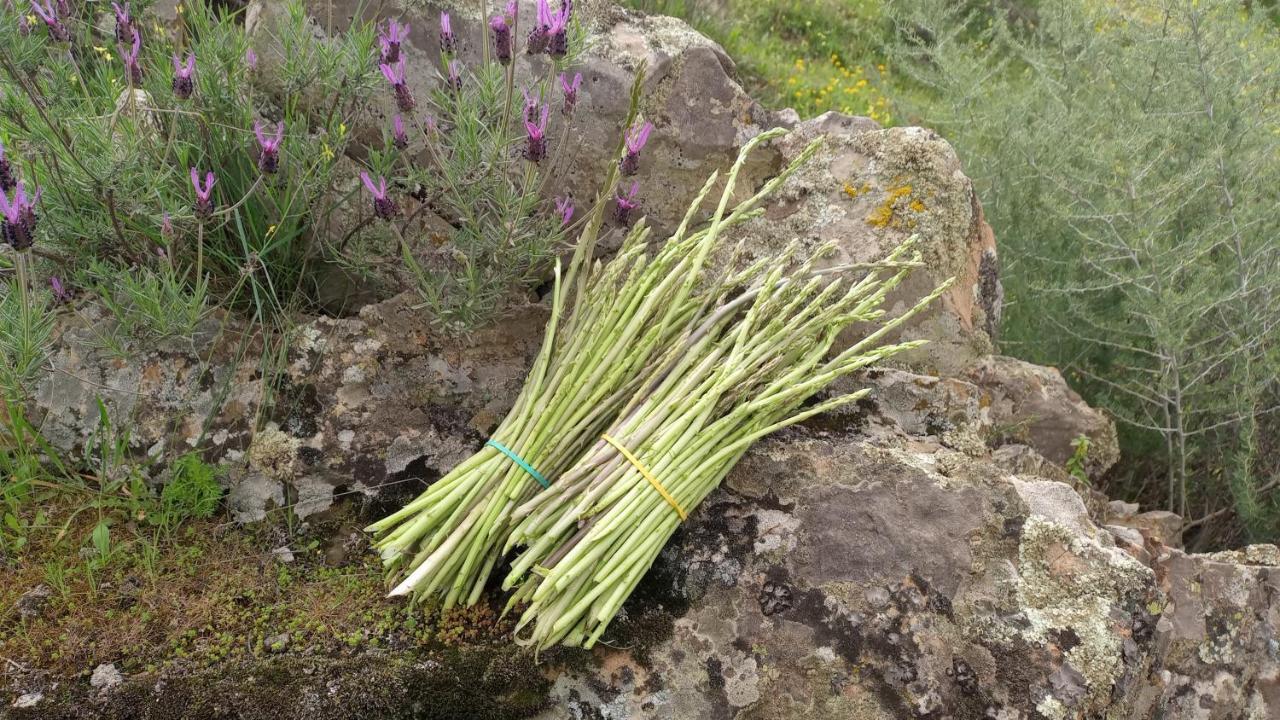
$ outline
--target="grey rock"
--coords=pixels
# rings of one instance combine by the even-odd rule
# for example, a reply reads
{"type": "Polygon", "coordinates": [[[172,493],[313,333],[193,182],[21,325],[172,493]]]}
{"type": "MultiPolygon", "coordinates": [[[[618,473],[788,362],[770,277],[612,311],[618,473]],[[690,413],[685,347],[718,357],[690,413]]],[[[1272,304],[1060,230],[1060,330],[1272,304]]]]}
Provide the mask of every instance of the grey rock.
{"type": "Polygon", "coordinates": [[[28,692],[20,695],[12,702],[12,708],[25,709],[34,708],[44,700],[44,694],[41,692],[28,692]]]}
{"type": "Polygon", "coordinates": [[[40,616],[53,593],[52,589],[44,584],[40,584],[23,593],[15,603],[15,607],[20,617],[25,618],[31,618],[40,616]]]}
{"type": "Polygon", "coordinates": [[[922,128],[882,128],[872,120],[831,112],[796,125],[792,133],[779,141],[778,169],[816,139],[826,138],[816,156],[766,201],[764,217],[733,233],[744,245],[740,263],[774,255],[794,240],[809,251],[833,242],[836,250],[820,266],[876,261],[913,234],[927,265],[911,275],[886,303],[890,315],[902,312],[942,282],[954,277],[956,283],[939,300],[890,339],[928,339],[929,344],[900,360],[914,370],[948,376],[992,351],[990,332],[999,300],[985,295],[998,286],[994,241],[970,181],[963,173],[955,150],[936,133],[922,128]]]}
{"type": "Polygon", "coordinates": [[[1089,477],[1099,477],[1119,459],[1119,449],[1114,424],[1104,413],[1087,405],[1079,395],[1071,389],[1057,370],[1002,356],[982,357],[962,374],[986,393],[983,403],[996,429],[992,444],[1018,443],[1028,445],[1054,464],[1064,465],[1073,455],[1072,441],[1083,434],[1090,442],[1084,465],[1089,477]]]}
{"type": "Polygon", "coordinates": [[[124,677],[114,664],[99,664],[93,671],[90,680],[90,686],[94,689],[100,692],[105,692],[124,682],[124,677]]]}
{"type": "Polygon", "coordinates": [[[1207,706],[1227,717],[1273,717],[1280,708],[1275,632],[1280,625],[1280,598],[1272,591],[1280,568],[1280,552],[1271,546],[1201,557],[1147,543],[1124,527],[1115,535],[1095,527],[1082,499],[1063,482],[1008,475],[990,461],[945,448],[930,436],[860,437],[835,434],[827,422],[759,442],[684,527],[606,640],[612,647],[634,647],[634,618],[649,618],[669,631],[639,651],[596,650],[597,668],[565,672],[553,684],[554,708],[541,715],[640,719],[738,715],[770,720],[786,718],[1041,717],[1199,718],[1207,706]],[[660,608],[683,607],[672,619],[660,608]]]}
{"type": "Polygon", "coordinates": [[[291,638],[290,633],[286,632],[276,634],[266,637],[263,641],[263,645],[269,652],[276,653],[280,653],[284,652],[288,649],[291,638]]]}

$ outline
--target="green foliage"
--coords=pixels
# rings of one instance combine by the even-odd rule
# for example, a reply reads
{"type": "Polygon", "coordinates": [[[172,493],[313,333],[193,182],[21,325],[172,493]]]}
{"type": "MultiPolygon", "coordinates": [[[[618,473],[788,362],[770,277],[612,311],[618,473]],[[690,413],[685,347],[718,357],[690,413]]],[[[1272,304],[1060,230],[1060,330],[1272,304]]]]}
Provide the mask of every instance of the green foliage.
{"type": "Polygon", "coordinates": [[[134,337],[189,337],[208,310],[208,279],[204,278],[188,283],[171,262],[162,259],[155,264],[159,267],[139,267],[124,273],[98,262],[91,264],[88,276],[92,279],[95,295],[119,322],[119,334],[134,337]]]}
{"type": "MultiPolygon", "coordinates": [[[[355,255],[399,245],[401,252],[392,257],[407,267],[426,304],[448,330],[463,331],[485,322],[501,309],[512,290],[533,284],[546,274],[554,250],[564,247],[568,228],[548,208],[549,178],[571,154],[564,151],[574,116],[563,115],[559,73],[572,78],[584,31],[575,21],[569,55],[555,61],[549,73],[524,87],[516,81],[514,67],[488,62],[460,70],[462,89],[438,88],[425,99],[427,122],[408,121],[413,137],[425,137],[425,149],[412,140],[406,149],[396,149],[391,131],[386,132],[382,149],[372,151],[369,160],[374,176],[387,176],[395,187],[414,188],[423,205],[410,198],[401,198],[406,219],[377,223],[355,255]],[[521,152],[526,136],[524,116],[526,94],[550,109],[549,156],[538,163],[525,161],[521,152]],[[433,214],[443,221],[418,227],[412,220],[422,214],[433,214]],[[413,161],[413,153],[425,151],[430,161],[426,165],[413,161]]],[[[440,74],[447,75],[451,56],[440,57],[440,74]]]]}
{"type": "MultiPolygon", "coordinates": [[[[47,311],[47,293],[22,292],[22,286],[27,274],[24,266],[5,287],[0,299],[0,400],[15,401],[20,398],[45,361],[47,349],[53,327],[51,315],[47,311]]],[[[25,258],[19,258],[19,268],[25,265],[25,258]]]]}
{"type": "Polygon", "coordinates": [[[164,486],[160,495],[160,511],[157,515],[157,524],[172,527],[189,519],[205,519],[211,517],[217,509],[222,490],[217,478],[217,470],[203,462],[197,453],[188,453],[177,460],[172,466],[170,479],[164,486]]]}
{"type": "Polygon", "coordinates": [[[364,107],[373,89],[373,29],[362,25],[333,43],[314,37],[298,3],[278,29],[281,45],[289,51],[278,74],[285,91],[272,97],[257,89],[243,57],[249,44],[236,18],[218,16],[203,2],[184,7],[182,31],[172,38],[161,27],[134,20],[142,32],[142,85],[131,88],[120,58],[95,36],[96,5],[81,5],[65,22],[72,35],[71,52],[39,29],[23,37],[13,10],[0,11],[0,43],[11,50],[0,64],[0,137],[27,184],[44,188],[36,246],[59,253],[68,284],[111,289],[103,294],[130,330],[143,323],[159,335],[180,333],[197,316],[210,289],[264,318],[292,302],[307,272],[310,230],[333,209],[325,207],[337,159],[347,142],[341,113],[324,111],[335,106],[350,111],[364,107]],[[285,123],[279,172],[268,176],[258,169],[253,125],[259,121],[285,123]],[[171,87],[172,53],[196,55],[195,91],[188,100],[177,97],[171,87]],[[205,218],[194,212],[190,168],[217,173],[212,215],[205,218]],[[304,102],[304,93],[328,92],[324,107],[304,102]],[[168,314],[159,305],[174,302],[178,311],[168,314]],[[158,248],[168,257],[154,270],[158,248]],[[163,232],[166,216],[171,219],[173,233],[163,232]]]}
{"type": "MultiPolygon", "coordinates": [[[[1047,3],[1021,15],[986,10],[975,12],[940,1],[902,4],[894,16],[903,41],[895,51],[894,67],[928,92],[908,108],[956,144],[1002,246],[1007,349],[1029,359],[1062,367],[1091,400],[1110,409],[1125,426],[1125,448],[1162,457],[1163,492],[1141,498],[1189,516],[1248,498],[1269,466],[1251,438],[1254,424],[1275,409],[1275,378],[1280,364],[1280,248],[1277,244],[1280,155],[1280,45],[1271,18],[1226,2],[1047,3]]],[[[1280,529],[1280,512],[1254,528],[1280,529]]]]}
{"type": "Polygon", "coordinates": [[[1070,444],[1073,451],[1071,457],[1067,458],[1066,467],[1067,472],[1085,484],[1089,483],[1090,479],[1085,468],[1085,462],[1089,453],[1090,440],[1088,436],[1082,434],[1073,439],[1070,444]]]}
{"type": "Polygon", "coordinates": [[[801,3],[779,0],[714,2],[710,0],[629,0],[625,3],[644,12],[679,16],[722,45],[735,62],[749,89],[771,106],[795,108],[804,118],[832,110],[871,117],[886,125],[894,121],[888,89],[894,81],[884,60],[890,27],[879,0],[819,0],[801,3]]]}

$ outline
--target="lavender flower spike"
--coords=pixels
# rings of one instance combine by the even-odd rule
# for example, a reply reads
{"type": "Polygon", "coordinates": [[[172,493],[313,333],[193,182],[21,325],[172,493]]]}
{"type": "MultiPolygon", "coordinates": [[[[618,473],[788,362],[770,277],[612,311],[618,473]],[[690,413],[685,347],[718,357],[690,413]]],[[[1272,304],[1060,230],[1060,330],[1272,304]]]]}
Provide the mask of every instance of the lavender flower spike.
{"type": "Polygon", "coordinates": [[[12,166],[6,156],[3,142],[0,142],[0,193],[6,193],[15,187],[16,183],[12,166]]]}
{"type": "Polygon", "coordinates": [[[546,51],[550,40],[550,33],[553,21],[547,0],[538,0],[536,8],[536,19],[533,27],[528,36],[527,49],[528,54],[538,54],[546,51]]]}
{"type": "Polygon", "coordinates": [[[160,230],[162,238],[167,242],[172,242],[176,236],[175,229],[173,225],[172,220],[168,212],[164,212],[162,216],[162,221],[160,230]]]}
{"type": "Polygon", "coordinates": [[[456,39],[451,26],[451,19],[448,12],[442,12],[440,16],[440,49],[442,54],[451,55],[456,51],[456,39]]]}
{"type": "Polygon", "coordinates": [[[398,114],[394,116],[393,125],[393,143],[396,148],[403,150],[408,147],[408,138],[401,115],[398,114]]]}
{"type": "Polygon", "coordinates": [[[652,123],[646,122],[643,126],[630,128],[626,133],[624,154],[619,163],[622,174],[626,176],[636,175],[639,168],[639,153],[646,143],[653,128],[652,123]]]}
{"type": "Polygon", "coordinates": [[[570,223],[575,211],[574,205],[571,197],[567,196],[555,199],[555,206],[557,213],[561,216],[562,226],[566,226],[570,223]]]}
{"type": "Polygon", "coordinates": [[[382,62],[386,64],[393,64],[399,61],[401,56],[401,44],[408,36],[410,29],[410,24],[400,25],[395,19],[388,20],[387,30],[379,35],[379,42],[382,48],[382,62]]]}
{"type": "Polygon", "coordinates": [[[541,110],[540,120],[537,124],[526,121],[527,143],[524,153],[524,157],[531,162],[538,163],[547,156],[547,146],[545,134],[548,120],[549,107],[543,106],[541,110]]]}
{"type": "Polygon", "coordinates": [[[459,60],[450,60],[447,67],[448,75],[447,81],[450,89],[455,92],[460,92],[463,84],[462,78],[460,74],[461,66],[459,60]]]}
{"type": "Polygon", "coordinates": [[[44,0],[43,6],[32,0],[31,4],[33,12],[45,23],[49,30],[51,36],[56,40],[62,42],[70,41],[70,34],[59,18],[57,12],[48,0],[44,0]]]}
{"type": "Polygon", "coordinates": [[[258,167],[263,174],[275,174],[279,166],[279,147],[283,138],[284,130],[284,125],[282,121],[277,123],[276,130],[273,137],[268,137],[264,132],[264,127],[260,121],[255,121],[254,131],[258,142],[258,167]]]}
{"type": "Polygon", "coordinates": [[[135,29],[131,29],[133,37],[131,47],[128,51],[124,45],[119,45],[118,49],[129,78],[129,84],[133,87],[140,87],[142,83],[142,69],[139,63],[139,55],[141,43],[139,32],[135,29]]]}
{"type": "Polygon", "coordinates": [[[193,77],[196,59],[194,53],[189,53],[184,64],[177,55],[172,56],[174,68],[174,75],[172,87],[175,96],[180,99],[187,99],[191,97],[194,89],[193,77]]]}
{"type": "Polygon", "coordinates": [[[639,189],[638,182],[633,182],[629,190],[626,194],[619,191],[615,198],[615,203],[614,216],[618,223],[624,225],[628,225],[630,221],[630,215],[632,211],[639,207],[639,202],[637,196],[639,189]]]}
{"type": "Polygon", "coordinates": [[[9,244],[16,252],[27,251],[34,244],[34,234],[37,218],[33,207],[39,202],[42,190],[38,189],[30,200],[26,197],[24,182],[18,181],[11,201],[5,192],[0,192],[0,240],[9,244]]]}
{"type": "Polygon", "coordinates": [[[116,23],[115,32],[118,44],[125,44],[130,42],[130,38],[133,34],[135,30],[130,12],[130,6],[127,1],[123,6],[113,1],[111,4],[113,9],[116,23]]]}
{"type": "Polygon", "coordinates": [[[377,186],[373,183],[368,173],[362,170],[360,178],[373,197],[375,216],[385,220],[391,220],[398,212],[395,202],[389,196],[387,184],[385,178],[380,177],[377,186]]]}
{"type": "Polygon", "coordinates": [[[395,93],[398,108],[403,112],[407,113],[412,111],[416,105],[415,101],[407,85],[405,77],[405,61],[402,57],[394,66],[384,63],[379,66],[384,76],[392,86],[395,93]]]}
{"type": "Polygon", "coordinates": [[[539,115],[539,99],[536,93],[530,91],[533,89],[522,89],[522,93],[525,101],[524,108],[524,118],[527,123],[536,123],[539,115]]]}
{"type": "Polygon", "coordinates": [[[501,15],[495,15],[490,20],[489,25],[493,33],[495,55],[500,64],[505,66],[510,64],[512,59],[512,46],[511,29],[506,19],[501,15]]]}
{"type": "Polygon", "coordinates": [[[245,53],[244,60],[246,66],[250,72],[254,72],[257,70],[258,60],[258,56],[253,48],[248,48],[245,53]]]}
{"type": "Polygon", "coordinates": [[[58,276],[51,276],[49,279],[51,289],[54,299],[59,303],[69,303],[73,298],[73,293],[66,288],[58,276]]]}
{"type": "Polygon", "coordinates": [[[547,32],[548,38],[547,53],[556,58],[562,58],[568,53],[568,41],[567,28],[572,5],[571,0],[563,0],[560,12],[551,17],[551,22],[547,32]]]}
{"type": "Polygon", "coordinates": [[[201,185],[198,170],[194,167],[190,167],[190,178],[196,194],[196,201],[195,210],[198,217],[206,218],[212,214],[213,206],[211,195],[216,179],[215,174],[211,171],[206,173],[204,186],[201,185]]]}
{"type": "Polygon", "coordinates": [[[565,116],[572,115],[576,106],[578,92],[582,82],[582,77],[581,73],[576,73],[572,82],[569,82],[566,75],[562,73],[559,77],[559,79],[563,94],[563,106],[562,110],[565,116]]]}

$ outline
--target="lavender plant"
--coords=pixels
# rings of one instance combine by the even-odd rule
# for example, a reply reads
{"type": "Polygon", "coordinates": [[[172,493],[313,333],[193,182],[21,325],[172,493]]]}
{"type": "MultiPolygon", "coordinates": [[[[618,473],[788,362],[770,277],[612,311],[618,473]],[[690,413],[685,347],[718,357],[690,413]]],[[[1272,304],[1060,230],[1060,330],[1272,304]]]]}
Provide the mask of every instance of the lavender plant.
{"type": "Polygon", "coordinates": [[[575,120],[581,75],[572,71],[580,50],[582,29],[574,22],[571,2],[553,10],[544,0],[538,4],[527,52],[547,55],[545,75],[518,79],[513,57],[522,22],[514,1],[488,19],[481,63],[464,66],[457,53],[464,41],[447,12],[439,17],[440,56],[433,58],[439,81],[430,93],[416,98],[406,79],[410,61],[400,49],[407,27],[392,19],[379,28],[380,62],[386,97],[398,109],[382,147],[369,154],[369,176],[386,180],[365,183],[374,217],[379,218],[363,247],[402,246],[401,262],[408,268],[426,304],[447,329],[462,330],[490,318],[513,293],[545,276],[553,252],[567,243],[573,200],[563,196],[554,204],[548,200],[557,171],[564,166],[567,135],[575,120]],[[433,244],[423,242],[421,217],[432,212],[452,228],[433,244]]]}
{"type": "Polygon", "coordinates": [[[349,139],[345,128],[354,115],[367,109],[374,86],[375,34],[371,26],[357,26],[339,38],[323,40],[312,35],[300,4],[293,5],[278,31],[281,46],[272,61],[280,91],[269,93],[258,87],[257,57],[235,16],[220,16],[204,4],[186,5],[176,28],[167,29],[116,3],[106,15],[99,4],[70,1],[39,6],[43,28],[28,29],[22,22],[26,9],[4,5],[0,16],[0,140],[6,144],[5,173],[45,187],[39,205],[43,219],[32,236],[34,275],[57,274],[67,287],[94,288],[127,325],[145,333],[152,324],[159,335],[176,331],[171,318],[198,316],[207,296],[215,294],[265,321],[304,301],[309,267],[317,254],[315,230],[333,211],[334,170],[349,139]],[[303,101],[303,88],[320,89],[329,101],[319,106],[303,101]],[[105,23],[114,24],[117,59],[100,36],[105,23]]]}

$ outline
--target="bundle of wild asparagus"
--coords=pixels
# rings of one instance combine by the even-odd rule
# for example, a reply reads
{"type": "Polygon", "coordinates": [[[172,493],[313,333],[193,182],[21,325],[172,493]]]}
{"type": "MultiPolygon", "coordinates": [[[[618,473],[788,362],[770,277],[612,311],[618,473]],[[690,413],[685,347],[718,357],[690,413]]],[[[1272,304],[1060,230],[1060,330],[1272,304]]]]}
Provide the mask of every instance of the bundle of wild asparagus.
{"type": "Polygon", "coordinates": [[[704,229],[690,233],[690,223],[718,178],[710,178],[675,233],[651,259],[646,253],[647,230],[642,221],[631,231],[617,255],[608,264],[591,263],[605,203],[617,186],[617,169],[612,172],[586,223],[563,283],[557,266],[550,319],[544,342],[513,409],[494,432],[489,443],[436,482],[404,508],[369,527],[391,576],[400,580],[390,594],[441,598],[443,608],[476,602],[504,547],[513,511],[544,490],[597,439],[649,375],[684,343],[718,297],[747,278],[741,273],[710,279],[703,270],[722,230],[754,216],[758,204],[817,149],[811,145],[788,169],[730,212],[728,208],[741,167],[754,147],[783,133],[770,130],[747,143],[728,176],[713,217],[704,229]]]}
{"type": "Polygon", "coordinates": [[[834,379],[919,344],[914,342],[878,346],[882,337],[937,297],[947,285],[843,351],[831,353],[837,335],[849,326],[881,319],[884,298],[920,260],[907,242],[856,282],[840,279],[850,268],[833,275],[814,271],[809,264],[789,276],[780,267],[766,274],[759,263],[746,273],[754,276],[745,293],[721,296],[679,348],[633,395],[601,438],[549,489],[529,498],[511,515],[518,520],[506,545],[523,547],[503,585],[505,589],[517,588],[507,609],[526,603],[518,628],[532,626],[531,635],[521,640],[542,648],[558,642],[589,647],[595,643],[687,513],[716,487],[755,439],[866,394],[862,391],[804,405],[834,379]]]}

